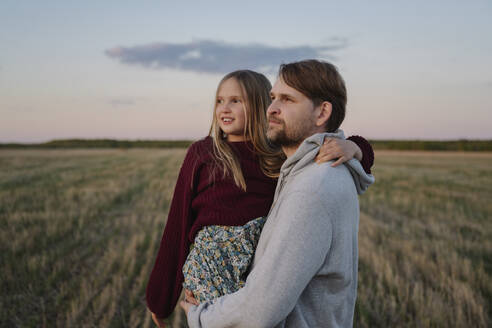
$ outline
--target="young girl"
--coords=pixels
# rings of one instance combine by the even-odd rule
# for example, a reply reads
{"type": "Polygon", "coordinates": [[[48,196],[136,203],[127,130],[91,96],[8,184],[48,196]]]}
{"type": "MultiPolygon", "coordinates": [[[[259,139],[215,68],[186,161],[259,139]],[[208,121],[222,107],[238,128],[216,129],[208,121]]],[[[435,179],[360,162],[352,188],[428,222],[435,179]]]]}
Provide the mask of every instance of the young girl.
{"type": "MultiPolygon", "coordinates": [[[[199,302],[209,300],[235,291],[243,286],[261,230],[273,200],[278,174],[285,157],[281,150],[269,143],[266,136],[267,126],[266,110],[270,103],[271,84],[264,75],[248,70],[242,70],[227,74],[218,85],[215,106],[209,136],[192,144],[187,153],[180,171],[158,255],[147,286],[146,297],[148,306],[157,324],[163,326],[162,318],[168,317],[177,303],[184,285],[199,302]]],[[[368,173],[373,161],[372,148],[363,137],[354,136],[346,140],[332,140],[321,148],[322,161],[330,160],[334,154],[346,161],[362,150],[362,165],[368,173]]]]}

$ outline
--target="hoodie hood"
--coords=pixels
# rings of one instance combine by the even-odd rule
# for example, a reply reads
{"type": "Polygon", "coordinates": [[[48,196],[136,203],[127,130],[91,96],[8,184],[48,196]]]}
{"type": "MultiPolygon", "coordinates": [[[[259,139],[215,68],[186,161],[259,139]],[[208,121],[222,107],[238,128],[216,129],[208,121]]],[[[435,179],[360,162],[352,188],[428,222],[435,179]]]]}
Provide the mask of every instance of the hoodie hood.
{"type": "MultiPolygon", "coordinates": [[[[319,151],[319,149],[323,143],[325,138],[329,137],[341,139],[345,139],[345,136],[342,130],[339,129],[333,133],[317,133],[305,139],[298,148],[294,154],[285,161],[280,170],[281,177],[284,177],[295,174],[306,166],[312,164],[319,151]]],[[[374,176],[366,173],[357,159],[354,158],[344,163],[344,164],[349,170],[352,176],[358,194],[362,194],[375,180],[374,176]]]]}

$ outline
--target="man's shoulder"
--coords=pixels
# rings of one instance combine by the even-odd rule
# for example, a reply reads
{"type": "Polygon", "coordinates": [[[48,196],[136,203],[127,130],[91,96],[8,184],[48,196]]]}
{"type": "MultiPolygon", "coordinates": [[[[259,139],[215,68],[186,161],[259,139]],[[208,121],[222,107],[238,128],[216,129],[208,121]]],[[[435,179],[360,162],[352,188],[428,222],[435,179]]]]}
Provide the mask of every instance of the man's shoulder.
{"type": "Polygon", "coordinates": [[[318,164],[314,162],[308,165],[301,171],[300,171],[292,177],[292,181],[295,186],[295,189],[301,191],[309,191],[329,193],[337,193],[345,191],[352,193],[352,192],[356,192],[353,179],[349,171],[345,165],[340,165],[335,167],[331,167],[332,161],[324,163],[318,164]]]}

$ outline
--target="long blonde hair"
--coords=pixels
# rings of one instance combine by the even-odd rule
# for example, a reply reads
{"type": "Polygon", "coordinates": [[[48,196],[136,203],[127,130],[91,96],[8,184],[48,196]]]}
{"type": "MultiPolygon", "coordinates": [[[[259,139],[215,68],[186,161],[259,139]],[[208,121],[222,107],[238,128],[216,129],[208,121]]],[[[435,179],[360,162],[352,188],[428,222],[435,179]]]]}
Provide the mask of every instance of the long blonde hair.
{"type": "MultiPolygon", "coordinates": [[[[244,135],[247,140],[251,141],[255,152],[258,156],[262,172],[267,176],[274,178],[278,177],[280,168],[285,158],[285,156],[279,147],[273,146],[268,140],[266,135],[268,122],[267,121],[266,111],[271,102],[270,96],[271,84],[267,78],[262,74],[249,70],[239,70],[230,73],[223,77],[217,88],[216,95],[216,100],[220,88],[225,81],[232,78],[236,80],[241,88],[245,108],[246,124],[244,135]]],[[[226,136],[219,125],[215,113],[217,102],[215,102],[212,122],[209,133],[213,140],[213,157],[215,161],[214,171],[217,169],[221,170],[224,177],[231,173],[236,185],[246,192],[246,183],[241,169],[239,160],[226,140],[226,136]]]]}

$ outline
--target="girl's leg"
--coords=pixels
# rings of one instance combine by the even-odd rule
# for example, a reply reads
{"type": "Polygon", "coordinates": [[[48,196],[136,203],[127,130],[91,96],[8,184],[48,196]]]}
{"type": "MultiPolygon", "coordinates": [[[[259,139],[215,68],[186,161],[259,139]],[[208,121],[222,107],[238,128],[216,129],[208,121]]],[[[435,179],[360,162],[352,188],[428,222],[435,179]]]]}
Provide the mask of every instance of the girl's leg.
{"type": "Polygon", "coordinates": [[[199,303],[215,299],[223,295],[232,293],[240,289],[244,284],[246,275],[252,261],[261,230],[267,218],[262,217],[250,221],[242,226],[207,226],[198,232],[193,246],[183,267],[184,282],[183,287],[193,292],[199,303]]]}

